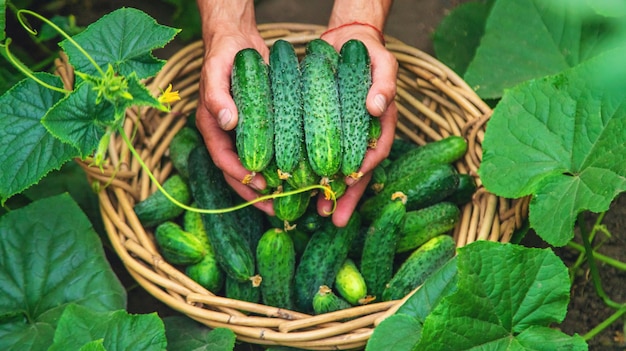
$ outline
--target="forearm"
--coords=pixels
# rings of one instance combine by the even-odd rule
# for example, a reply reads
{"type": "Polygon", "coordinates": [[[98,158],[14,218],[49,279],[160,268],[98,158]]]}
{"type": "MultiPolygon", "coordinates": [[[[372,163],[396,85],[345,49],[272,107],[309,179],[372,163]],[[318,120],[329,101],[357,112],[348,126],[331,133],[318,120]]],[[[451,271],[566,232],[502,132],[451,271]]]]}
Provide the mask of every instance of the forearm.
{"type": "Polygon", "coordinates": [[[207,39],[213,35],[217,31],[221,32],[228,31],[228,28],[236,28],[240,31],[244,32],[250,29],[256,29],[256,23],[253,0],[197,0],[197,5],[201,16],[203,36],[207,39]]]}
{"type": "Polygon", "coordinates": [[[332,13],[329,20],[329,28],[335,28],[348,23],[357,22],[366,23],[372,25],[381,31],[383,30],[387,16],[392,4],[393,0],[336,0],[333,6],[332,13]]]}

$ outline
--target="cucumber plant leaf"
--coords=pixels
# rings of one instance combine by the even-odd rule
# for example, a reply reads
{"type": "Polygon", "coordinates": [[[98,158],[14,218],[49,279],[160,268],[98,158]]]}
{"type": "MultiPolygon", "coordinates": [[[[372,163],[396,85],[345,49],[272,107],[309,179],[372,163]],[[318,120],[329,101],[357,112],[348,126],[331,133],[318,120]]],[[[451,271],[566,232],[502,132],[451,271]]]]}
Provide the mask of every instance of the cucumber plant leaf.
{"type": "Polygon", "coordinates": [[[211,329],[187,317],[175,316],[164,318],[165,327],[168,345],[168,349],[175,350],[212,351],[232,351],[235,345],[236,337],[233,331],[227,328],[219,328],[211,329]]]}
{"type": "Polygon", "coordinates": [[[529,346],[540,344],[544,350],[587,350],[586,342],[579,336],[568,336],[549,327],[554,323],[560,323],[566,315],[569,298],[570,283],[566,266],[551,250],[530,248],[511,244],[504,244],[486,241],[478,241],[457,250],[458,279],[457,290],[440,301],[424,322],[420,342],[415,346],[414,350],[459,350],[478,349],[537,350],[529,346]]]}
{"type": "Polygon", "coordinates": [[[54,330],[65,308],[72,302],[97,311],[111,311],[124,308],[126,303],[126,293],[110,266],[104,254],[102,243],[84,214],[67,193],[36,201],[24,207],[9,212],[0,217],[0,282],[0,335],[0,350],[44,350],[53,343],[54,330]]]}
{"type": "Polygon", "coordinates": [[[453,8],[451,12],[441,20],[433,34],[433,47],[437,58],[453,70],[460,76],[463,76],[467,68],[474,57],[475,53],[485,29],[485,24],[494,1],[472,1],[461,4],[453,8]]]}
{"type": "Polygon", "coordinates": [[[156,313],[132,315],[122,309],[114,311],[95,311],[89,308],[75,304],[70,304],[65,309],[59,320],[54,337],[54,342],[48,350],[53,351],[76,350],[86,347],[89,349],[101,343],[102,349],[111,350],[125,350],[142,351],[165,350],[167,345],[164,326],[163,322],[156,313]]]}
{"type": "Polygon", "coordinates": [[[376,327],[374,332],[368,341],[366,347],[365,351],[411,351],[414,345],[420,340],[422,325],[418,319],[406,314],[394,314],[383,321],[376,327]]]}
{"type": "MultiPolygon", "coordinates": [[[[31,79],[24,79],[0,97],[0,149],[5,151],[0,154],[0,203],[6,201],[9,197],[22,191],[37,182],[51,170],[59,169],[63,164],[80,154],[76,148],[57,139],[42,125],[41,118],[45,115],[49,108],[62,99],[65,95],[43,87],[31,79]]],[[[63,86],[59,78],[46,73],[37,73],[36,77],[49,84],[58,87],[63,86]]]]}
{"type": "Polygon", "coordinates": [[[537,0],[496,0],[487,19],[484,32],[475,56],[467,68],[464,78],[482,98],[500,98],[505,89],[527,80],[557,73],[584,61],[610,48],[614,43],[624,39],[624,18],[611,18],[600,15],[586,7],[568,2],[556,2],[537,0]]]}
{"type": "MultiPolygon", "coordinates": [[[[142,11],[131,8],[121,8],[103,16],[80,33],[72,38],[89,53],[97,65],[105,69],[110,64],[118,74],[128,76],[134,71],[140,79],[148,78],[156,74],[164,66],[164,61],[152,56],[152,50],[164,47],[180,30],[159,24],[151,17],[142,11]],[[142,33],[138,41],[137,33],[142,33]]],[[[68,56],[71,63],[76,70],[86,74],[95,76],[99,74],[96,68],[70,41],[64,40],[59,44],[68,56]]]]}
{"type": "Polygon", "coordinates": [[[529,225],[548,243],[555,246],[565,245],[573,236],[574,223],[578,214],[583,211],[602,212],[608,209],[612,200],[626,189],[626,165],[621,158],[626,152],[626,67],[621,63],[626,52],[626,48],[613,50],[557,75],[529,81],[507,91],[496,108],[487,126],[483,146],[483,159],[478,172],[486,188],[496,194],[509,198],[517,198],[528,195],[532,195],[529,211],[529,225]]]}

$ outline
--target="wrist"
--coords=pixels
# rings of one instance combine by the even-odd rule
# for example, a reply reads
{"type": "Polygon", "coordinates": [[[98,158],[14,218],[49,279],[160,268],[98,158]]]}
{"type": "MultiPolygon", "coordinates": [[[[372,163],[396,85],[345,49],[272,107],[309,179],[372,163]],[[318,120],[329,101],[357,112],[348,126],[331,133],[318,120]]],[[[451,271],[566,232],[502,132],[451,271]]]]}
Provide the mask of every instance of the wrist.
{"type": "Polygon", "coordinates": [[[204,37],[212,37],[217,32],[225,32],[234,31],[243,32],[256,31],[256,23],[253,0],[196,0],[202,21],[202,31],[204,37]]]}
{"type": "Polygon", "coordinates": [[[335,0],[331,15],[329,19],[328,28],[331,29],[347,25],[354,22],[368,25],[382,33],[392,2],[391,0],[379,0],[375,1],[369,0],[335,0]]]}

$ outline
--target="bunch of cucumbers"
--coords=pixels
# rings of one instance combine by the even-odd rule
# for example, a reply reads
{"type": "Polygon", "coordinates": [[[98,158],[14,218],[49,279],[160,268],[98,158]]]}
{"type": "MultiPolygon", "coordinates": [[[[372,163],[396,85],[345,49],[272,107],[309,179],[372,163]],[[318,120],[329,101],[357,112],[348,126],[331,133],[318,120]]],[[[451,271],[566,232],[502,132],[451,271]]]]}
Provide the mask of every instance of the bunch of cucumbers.
{"type": "MultiPolygon", "coordinates": [[[[453,164],[465,155],[468,146],[462,137],[450,136],[419,147],[402,139],[395,140],[388,158],[378,165],[359,205],[345,227],[336,227],[329,218],[318,215],[311,190],[273,199],[276,217],[268,216],[251,206],[235,211],[218,214],[204,214],[183,210],[158,191],[134,206],[135,213],[144,226],[153,229],[155,240],[164,259],[184,270],[189,277],[211,292],[234,299],[308,313],[324,313],[367,303],[400,299],[414,289],[455,254],[456,245],[450,234],[460,219],[460,206],[469,201],[477,187],[471,175],[459,174],[453,164]]],[[[316,184],[327,186],[339,197],[345,189],[344,177],[360,178],[359,169],[368,147],[374,147],[380,134],[380,121],[367,113],[365,101],[371,82],[370,60],[366,47],[358,40],[347,41],[338,52],[324,40],[316,39],[308,43],[304,57],[299,61],[293,46],[285,40],[276,40],[270,50],[269,65],[255,49],[244,49],[235,55],[232,73],[232,95],[238,109],[239,118],[235,136],[238,155],[251,176],[260,172],[268,182],[267,192],[298,190],[316,184]]],[[[164,189],[182,203],[205,209],[224,209],[244,202],[227,184],[220,169],[214,163],[192,122],[175,134],[170,144],[169,157],[176,171],[163,184],[164,189]]]]}

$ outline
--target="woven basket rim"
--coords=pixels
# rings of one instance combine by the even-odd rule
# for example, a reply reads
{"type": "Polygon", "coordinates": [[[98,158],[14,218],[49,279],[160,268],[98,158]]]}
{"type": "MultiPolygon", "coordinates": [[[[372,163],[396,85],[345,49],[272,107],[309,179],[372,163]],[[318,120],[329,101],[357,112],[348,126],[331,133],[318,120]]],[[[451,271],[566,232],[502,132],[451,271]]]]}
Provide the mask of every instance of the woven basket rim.
{"type": "MultiPolygon", "coordinates": [[[[152,233],[140,224],[133,211],[133,204],[145,198],[156,189],[121,141],[117,139],[110,143],[107,163],[102,171],[79,161],[91,181],[99,181],[103,186],[98,195],[104,225],[113,247],[131,276],[149,293],[170,307],[210,327],[227,327],[234,331],[240,341],[269,345],[281,345],[313,350],[351,349],[364,346],[374,329],[381,321],[394,313],[411,294],[401,300],[375,303],[317,316],[234,300],[216,295],[200,286],[175,267],[163,260],[154,244],[152,233]]],[[[528,212],[528,198],[512,200],[495,196],[484,189],[476,172],[480,163],[485,125],[492,111],[457,74],[433,57],[390,36],[385,36],[387,48],[396,56],[400,65],[396,101],[399,110],[398,135],[421,145],[451,135],[462,135],[468,142],[468,153],[456,165],[459,172],[471,174],[480,186],[471,203],[462,207],[462,217],[453,234],[459,248],[477,240],[508,242],[514,231],[522,226],[528,212]]],[[[135,147],[161,183],[174,170],[167,158],[167,148],[172,138],[186,123],[186,117],[197,108],[197,86],[203,58],[203,43],[199,41],[186,46],[171,56],[160,73],[149,81],[148,88],[154,94],[165,89],[172,81],[182,97],[167,114],[146,108],[135,109],[128,112],[124,130],[129,134],[136,129],[135,147]]],[[[291,41],[301,54],[304,44],[320,35],[326,27],[318,25],[298,23],[271,23],[258,25],[259,30],[269,46],[279,38],[291,41]]],[[[57,60],[57,72],[67,86],[72,87],[73,77],[68,61],[57,60]]]]}

